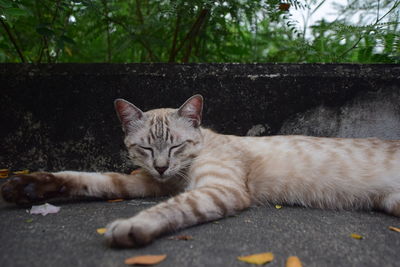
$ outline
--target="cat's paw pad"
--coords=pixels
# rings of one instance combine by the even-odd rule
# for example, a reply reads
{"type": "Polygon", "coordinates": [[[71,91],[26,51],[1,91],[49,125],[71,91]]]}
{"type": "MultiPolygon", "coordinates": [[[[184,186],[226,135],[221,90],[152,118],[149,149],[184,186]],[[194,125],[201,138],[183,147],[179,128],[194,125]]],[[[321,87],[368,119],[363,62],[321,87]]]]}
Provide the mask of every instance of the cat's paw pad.
{"type": "Polygon", "coordinates": [[[146,231],[146,227],[139,224],[135,223],[135,221],[131,219],[120,219],[113,222],[106,227],[107,229],[105,236],[107,242],[110,246],[117,247],[137,247],[146,245],[152,241],[152,236],[146,231]]]}
{"type": "Polygon", "coordinates": [[[12,177],[6,182],[1,186],[1,192],[2,196],[5,201],[20,204],[22,204],[40,201],[50,197],[57,193],[62,193],[63,189],[63,186],[59,184],[53,175],[49,173],[33,173],[31,174],[24,174],[12,177]]]}

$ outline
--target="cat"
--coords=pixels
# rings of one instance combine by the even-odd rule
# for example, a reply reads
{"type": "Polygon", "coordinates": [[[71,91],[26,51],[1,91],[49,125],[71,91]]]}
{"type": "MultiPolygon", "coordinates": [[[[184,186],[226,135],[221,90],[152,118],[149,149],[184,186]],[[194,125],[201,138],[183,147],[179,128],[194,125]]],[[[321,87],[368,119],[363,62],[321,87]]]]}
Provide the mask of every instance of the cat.
{"type": "Polygon", "coordinates": [[[387,141],[376,139],[352,139],[297,136],[244,137],[219,134],[211,130],[201,127],[203,100],[202,95],[193,95],[178,109],[156,109],[145,112],[123,99],[115,99],[115,108],[125,134],[124,142],[132,159],[141,169],[131,174],[111,173],[94,173],[65,171],[52,173],[42,172],[16,176],[8,180],[1,188],[2,196],[6,201],[16,203],[29,203],[60,196],[90,196],[108,198],[131,198],[151,196],[173,196],[167,200],[141,212],[130,218],[117,220],[108,225],[105,237],[111,246],[130,247],[146,245],[164,233],[232,215],[255,204],[293,204],[311,207],[337,209],[379,209],[395,216],[400,216],[400,141],[387,141]]]}

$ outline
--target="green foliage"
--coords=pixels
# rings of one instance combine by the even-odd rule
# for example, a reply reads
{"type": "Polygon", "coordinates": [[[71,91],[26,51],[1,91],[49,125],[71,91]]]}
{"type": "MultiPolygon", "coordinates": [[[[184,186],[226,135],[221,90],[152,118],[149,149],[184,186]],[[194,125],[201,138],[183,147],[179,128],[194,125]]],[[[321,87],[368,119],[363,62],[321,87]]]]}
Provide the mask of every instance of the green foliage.
{"type": "Polygon", "coordinates": [[[289,12],[294,9],[305,10],[310,17],[326,0],[261,0],[256,1],[244,0],[114,0],[0,0],[0,62],[348,62],[371,63],[379,62],[400,63],[399,0],[393,1],[352,1],[352,5],[336,7],[343,16],[332,22],[322,20],[309,27],[301,27],[289,12]],[[354,25],[346,19],[359,13],[365,19],[354,25]]]}

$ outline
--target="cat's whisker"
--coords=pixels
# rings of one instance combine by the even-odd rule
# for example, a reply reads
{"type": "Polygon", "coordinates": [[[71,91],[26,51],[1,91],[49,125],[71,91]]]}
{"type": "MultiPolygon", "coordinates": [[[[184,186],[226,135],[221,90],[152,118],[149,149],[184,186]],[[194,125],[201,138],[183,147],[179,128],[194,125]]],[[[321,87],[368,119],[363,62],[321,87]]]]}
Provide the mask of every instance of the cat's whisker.
{"type": "Polygon", "coordinates": [[[177,176],[183,178],[186,183],[189,183],[190,182],[190,178],[189,177],[186,173],[181,170],[178,170],[176,173],[177,176]]]}

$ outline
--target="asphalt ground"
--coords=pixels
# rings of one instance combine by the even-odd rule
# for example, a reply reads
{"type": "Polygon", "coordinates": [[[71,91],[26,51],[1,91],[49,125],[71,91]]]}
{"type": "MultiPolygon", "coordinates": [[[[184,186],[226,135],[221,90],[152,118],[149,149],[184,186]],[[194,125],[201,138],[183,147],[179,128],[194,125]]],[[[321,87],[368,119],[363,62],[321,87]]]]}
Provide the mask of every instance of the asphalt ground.
{"type": "Polygon", "coordinates": [[[389,230],[389,226],[400,227],[400,219],[377,211],[336,211],[284,206],[280,209],[262,206],[252,207],[235,216],[196,226],[163,236],[144,248],[134,249],[116,249],[107,247],[101,235],[95,231],[117,218],[128,217],[155,204],[164,199],[138,199],[112,203],[102,200],[64,200],[49,201],[49,203],[61,207],[60,213],[45,216],[27,214],[26,209],[0,201],[0,267],[21,266],[60,267],[99,266],[125,266],[124,259],[134,256],[146,254],[167,254],[167,259],[156,266],[253,266],[237,260],[238,256],[264,252],[272,252],[276,258],[265,266],[284,266],[287,257],[294,255],[300,258],[304,266],[400,266],[400,233],[389,230]],[[189,241],[168,239],[176,235],[191,235],[193,239],[189,241]],[[349,236],[353,233],[363,235],[364,239],[358,240],[349,236]]]}

